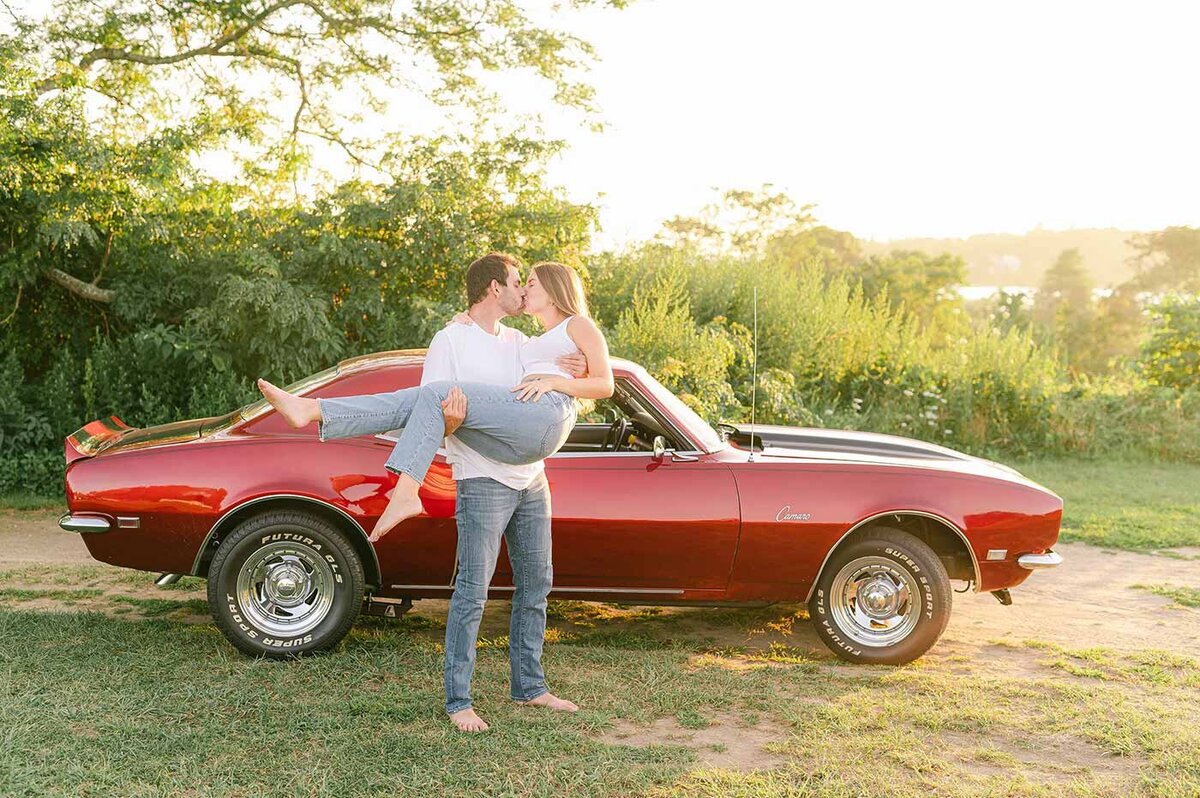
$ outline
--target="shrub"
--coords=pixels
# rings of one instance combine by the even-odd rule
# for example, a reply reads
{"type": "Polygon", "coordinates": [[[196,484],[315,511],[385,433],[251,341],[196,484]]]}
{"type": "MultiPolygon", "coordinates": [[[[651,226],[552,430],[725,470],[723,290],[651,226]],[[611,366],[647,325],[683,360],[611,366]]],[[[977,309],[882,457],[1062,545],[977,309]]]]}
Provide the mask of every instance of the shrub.
{"type": "Polygon", "coordinates": [[[1176,296],[1150,308],[1153,324],[1153,332],[1143,347],[1139,360],[1140,371],[1151,384],[1183,389],[1200,386],[1200,298],[1187,299],[1176,296]]]}

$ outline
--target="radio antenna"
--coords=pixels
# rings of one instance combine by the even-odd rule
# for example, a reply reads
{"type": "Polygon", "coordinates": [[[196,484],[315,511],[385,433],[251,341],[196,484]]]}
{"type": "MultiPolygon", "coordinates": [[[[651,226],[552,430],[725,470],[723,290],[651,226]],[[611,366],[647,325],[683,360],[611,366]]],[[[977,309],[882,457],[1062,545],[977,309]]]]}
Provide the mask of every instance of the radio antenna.
{"type": "Polygon", "coordinates": [[[753,322],[752,343],[753,347],[752,368],[752,395],[750,437],[750,451],[747,462],[752,462],[754,458],[755,436],[756,397],[757,375],[757,353],[758,349],[757,328],[757,286],[753,287],[753,322]]]}

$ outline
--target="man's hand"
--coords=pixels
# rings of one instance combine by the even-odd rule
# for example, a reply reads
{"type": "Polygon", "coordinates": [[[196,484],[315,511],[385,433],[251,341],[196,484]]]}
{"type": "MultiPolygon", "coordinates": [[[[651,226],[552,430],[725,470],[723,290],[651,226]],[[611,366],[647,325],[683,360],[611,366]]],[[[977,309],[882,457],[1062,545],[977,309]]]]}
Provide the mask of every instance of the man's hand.
{"type": "Polygon", "coordinates": [[[577,349],[575,353],[559,356],[556,360],[556,364],[561,367],[576,378],[582,378],[587,376],[588,370],[588,365],[585,355],[577,349]]]}
{"type": "Polygon", "coordinates": [[[465,395],[458,386],[453,386],[448,393],[447,398],[441,402],[444,416],[445,428],[444,435],[448,437],[463,423],[467,409],[467,400],[465,395]]]}

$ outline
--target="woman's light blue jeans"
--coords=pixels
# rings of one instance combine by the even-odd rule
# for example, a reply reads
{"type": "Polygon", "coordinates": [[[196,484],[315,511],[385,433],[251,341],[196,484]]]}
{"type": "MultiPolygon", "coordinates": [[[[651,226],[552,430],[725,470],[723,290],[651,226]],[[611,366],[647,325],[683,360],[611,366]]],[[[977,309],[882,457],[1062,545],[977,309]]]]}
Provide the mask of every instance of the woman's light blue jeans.
{"type": "Polygon", "coordinates": [[[544,459],[560,449],[575,424],[576,406],[573,397],[557,391],[548,392],[536,400],[521,401],[511,389],[503,386],[471,382],[437,381],[425,385],[385,393],[318,399],[321,417],[317,425],[320,440],[384,432],[403,427],[403,432],[384,466],[392,472],[406,474],[419,483],[423,480],[444,438],[444,416],[441,404],[453,386],[460,387],[467,399],[466,417],[453,435],[473,450],[496,461],[516,465],[528,464],[544,459]]]}

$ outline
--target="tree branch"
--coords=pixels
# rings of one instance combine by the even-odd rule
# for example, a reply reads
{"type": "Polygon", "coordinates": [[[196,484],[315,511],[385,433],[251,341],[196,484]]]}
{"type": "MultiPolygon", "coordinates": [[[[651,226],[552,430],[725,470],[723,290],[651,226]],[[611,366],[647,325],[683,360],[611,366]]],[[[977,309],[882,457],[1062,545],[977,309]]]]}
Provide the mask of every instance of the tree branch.
{"type": "Polygon", "coordinates": [[[96,274],[90,284],[96,286],[110,258],[114,233],[111,229],[108,233],[104,252],[102,256],[99,268],[96,274]]]}
{"type": "Polygon", "coordinates": [[[372,163],[366,160],[354,151],[348,143],[335,133],[326,132],[323,128],[321,131],[299,128],[297,132],[316,137],[336,145],[342,149],[347,155],[351,159],[361,165],[378,171],[386,173],[386,171],[380,164],[372,163]]]}
{"type": "MultiPolygon", "coordinates": [[[[205,55],[229,55],[220,51],[223,47],[241,39],[278,11],[297,5],[311,6],[306,0],[278,0],[250,19],[246,24],[214,40],[205,46],[165,56],[154,56],[119,48],[103,47],[94,49],[83,56],[76,67],[85,72],[94,64],[101,61],[126,61],[147,65],[168,65],[205,55]]],[[[64,81],[65,75],[60,74],[43,80],[36,85],[35,90],[39,96],[56,88],[64,81]]]]}
{"type": "Polygon", "coordinates": [[[116,292],[109,289],[103,289],[72,276],[56,268],[47,269],[47,276],[54,282],[76,295],[89,300],[104,303],[110,303],[116,298],[116,292]]]}
{"type": "Polygon", "coordinates": [[[22,295],[23,285],[18,285],[18,290],[13,310],[3,321],[0,321],[0,325],[9,323],[16,314],[22,295]]]}

